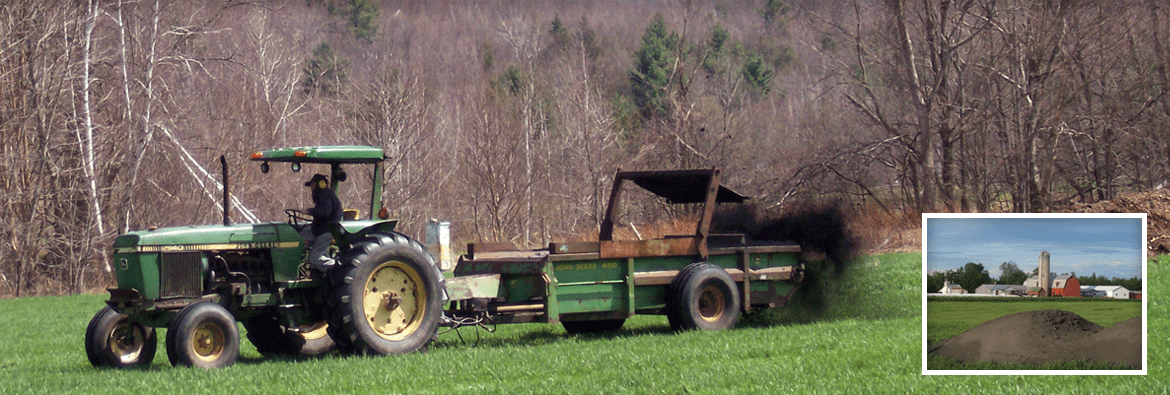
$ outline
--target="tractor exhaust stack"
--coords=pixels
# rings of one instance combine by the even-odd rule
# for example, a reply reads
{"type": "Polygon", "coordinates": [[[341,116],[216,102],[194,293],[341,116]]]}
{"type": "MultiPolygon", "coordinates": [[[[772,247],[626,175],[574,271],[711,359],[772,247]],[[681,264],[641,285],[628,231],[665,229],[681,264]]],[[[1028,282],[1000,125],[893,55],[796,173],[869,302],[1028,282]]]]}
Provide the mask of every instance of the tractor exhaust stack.
{"type": "Polygon", "coordinates": [[[228,178],[228,170],[225,156],[221,154],[220,161],[222,170],[223,210],[223,226],[231,226],[231,221],[229,215],[229,202],[230,196],[228,178]]]}

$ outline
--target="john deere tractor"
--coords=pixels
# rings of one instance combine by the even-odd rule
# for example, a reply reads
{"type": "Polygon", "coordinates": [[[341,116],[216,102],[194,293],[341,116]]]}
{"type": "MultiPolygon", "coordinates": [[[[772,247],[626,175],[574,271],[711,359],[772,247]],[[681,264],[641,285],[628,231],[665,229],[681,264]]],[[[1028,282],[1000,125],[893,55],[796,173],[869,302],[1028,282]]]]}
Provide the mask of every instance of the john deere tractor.
{"type": "MultiPolygon", "coordinates": [[[[373,183],[365,220],[359,210],[347,210],[344,221],[331,225],[338,268],[323,274],[306,263],[307,244],[299,232],[311,220],[295,210],[286,210],[286,222],[232,224],[228,216],[226,164],[224,168],[225,200],[223,225],[143,229],[118,236],[112,248],[117,287],[109,289],[108,304],[93,317],[86,330],[86,352],[94,366],[120,368],[150,365],[156,353],[159,328],[166,328],[165,352],[173,365],[211,368],[232,365],[239,355],[240,338],[237,322],[242,323],[248,338],[263,355],[319,354],[339,347],[342,351],[363,354],[396,354],[412,352],[425,346],[435,335],[446,299],[444,280],[432,256],[416,241],[394,230],[397,222],[389,218],[381,200],[384,154],[379,147],[329,146],[280,149],[252,153],[251,157],[266,174],[277,164],[289,165],[294,173],[309,167],[330,175],[331,188],[337,193],[348,182],[347,170],[369,169],[373,183]]],[[[285,176],[289,182],[298,182],[302,177],[285,176]]]]}

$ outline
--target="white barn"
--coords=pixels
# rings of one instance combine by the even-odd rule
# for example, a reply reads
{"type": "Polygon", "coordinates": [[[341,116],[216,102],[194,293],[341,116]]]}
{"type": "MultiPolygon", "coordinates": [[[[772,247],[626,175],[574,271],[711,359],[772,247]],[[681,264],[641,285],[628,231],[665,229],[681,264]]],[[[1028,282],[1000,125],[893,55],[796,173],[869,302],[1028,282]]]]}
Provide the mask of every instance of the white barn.
{"type": "Polygon", "coordinates": [[[1112,285],[1088,285],[1086,286],[1081,286],[1081,295],[1087,297],[1104,297],[1118,299],[1129,299],[1130,295],[1128,290],[1122,286],[1112,285]]]}
{"type": "Polygon", "coordinates": [[[939,291],[940,294],[966,294],[967,292],[961,285],[955,284],[951,284],[948,280],[944,280],[944,285],[939,291]]]}

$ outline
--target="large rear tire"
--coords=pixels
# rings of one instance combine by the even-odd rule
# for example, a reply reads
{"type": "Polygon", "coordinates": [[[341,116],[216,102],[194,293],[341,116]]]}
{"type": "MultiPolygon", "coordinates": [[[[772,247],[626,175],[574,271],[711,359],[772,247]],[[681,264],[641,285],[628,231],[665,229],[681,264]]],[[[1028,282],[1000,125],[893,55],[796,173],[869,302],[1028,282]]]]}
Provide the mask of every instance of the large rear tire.
{"type": "Polygon", "coordinates": [[[672,328],[679,331],[690,330],[722,330],[734,326],[740,315],[740,296],[731,277],[721,267],[708,263],[700,262],[689,265],[678,274],[668,289],[666,312],[672,328]]]}
{"type": "Polygon", "coordinates": [[[329,332],[339,346],[354,353],[372,355],[405,354],[423,349],[435,336],[445,300],[442,275],[431,256],[422,245],[399,233],[374,235],[354,242],[350,250],[339,259],[341,267],[330,273],[336,285],[330,294],[331,312],[329,322],[329,332]]]}
{"type": "Polygon", "coordinates": [[[239,332],[234,317],[224,307],[208,302],[201,302],[186,307],[177,314],[168,327],[166,342],[168,357],[173,366],[199,367],[207,369],[225,367],[234,364],[239,355],[239,332]]]}
{"type": "Polygon", "coordinates": [[[98,367],[124,368],[148,366],[152,363],[156,352],[157,344],[157,335],[154,329],[132,321],[125,315],[117,312],[108,306],[101,309],[91,320],[87,327],[85,337],[87,357],[93,366],[98,367]]]}
{"type": "Polygon", "coordinates": [[[323,321],[311,327],[295,331],[281,324],[276,316],[268,315],[262,315],[251,318],[245,322],[246,336],[262,355],[269,357],[296,356],[310,356],[319,355],[331,351],[334,347],[334,342],[327,332],[327,323],[323,321]]]}

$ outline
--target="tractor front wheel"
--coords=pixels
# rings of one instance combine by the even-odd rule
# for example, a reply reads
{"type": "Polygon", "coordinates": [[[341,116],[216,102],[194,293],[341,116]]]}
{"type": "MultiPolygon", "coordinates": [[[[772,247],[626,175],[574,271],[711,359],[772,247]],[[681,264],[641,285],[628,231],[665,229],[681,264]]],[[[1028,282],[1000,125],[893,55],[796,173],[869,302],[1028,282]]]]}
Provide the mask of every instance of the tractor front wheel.
{"type": "Polygon", "coordinates": [[[209,302],[201,302],[186,307],[179,312],[169,325],[166,342],[168,357],[172,365],[205,368],[216,368],[230,366],[235,362],[239,354],[240,339],[235,319],[224,307],[209,302]]]}
{"type": "Polygon", "coordinates": [[[431,257],[420,244],[399,233],[378,234],[356,242],[349,251],[339,260],[342,267],[330,273],[336,286],[331,293],[331,311],[328,331],[340,347],[359,354],[384,355],[410,353],[424,348],[434,337],[442,314],[443,297],[442,276],[431,257]]]}
{"type": "Polygon", "coordinates": [[[701,262],[689,265],[678,274],[668,289],[666,312],[672,328],[676,330],[721,330],[733,327],[740,315],[740,296],[734,282],[725,270],[718,266],[708,263],[701,262]]]}
{"type": "Polygon", "coordinates": [[[154,328],[144,326],[131,320],[125,315],[117,312],[107,306],[100,310],[91,320],[87,327],[85,337],[87,357],[93,366],[98,367],[126,368],[131,367],[149,366],[153,361],[157,346],[157,336],[154,328]]]}

